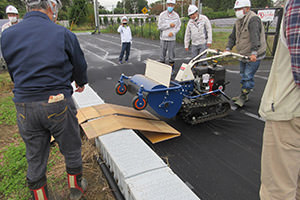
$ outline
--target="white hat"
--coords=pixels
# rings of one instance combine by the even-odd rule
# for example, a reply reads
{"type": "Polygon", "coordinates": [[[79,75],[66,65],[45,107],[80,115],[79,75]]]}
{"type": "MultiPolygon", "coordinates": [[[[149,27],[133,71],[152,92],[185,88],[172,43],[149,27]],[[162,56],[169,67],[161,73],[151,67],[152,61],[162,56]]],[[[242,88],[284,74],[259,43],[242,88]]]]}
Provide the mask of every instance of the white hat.
{"type": "Polygon", "coordinates": [[[189,5],[188,10],[188,14],[189,16],[193,14],[198,11],[198,8],[194,5],[189,5]]]}
{"type": "Polygon", "coordinates": [[[246,7],[251,7],[251,3],[250,0],[236,0],[234,7],[234,9],[236,9],[246,7]]]}
{"type": "Polygon", "coordinates": [[[124,15],[121,19],[121,21],[125,20],[128,21],[128,18],[125,16],[124,15]]]}
{"type": "Polygon", "coordinates": [[[169,4],[176,4],[176,0],[167,0],[166,3],[169,4]]]}
{"type": "Polygon", "coordinates": [[[10,5],[6,7],[6,11],[7,15],[9,13],[15,14],[18,14],[18,11],[14,6],[10,5]]]}

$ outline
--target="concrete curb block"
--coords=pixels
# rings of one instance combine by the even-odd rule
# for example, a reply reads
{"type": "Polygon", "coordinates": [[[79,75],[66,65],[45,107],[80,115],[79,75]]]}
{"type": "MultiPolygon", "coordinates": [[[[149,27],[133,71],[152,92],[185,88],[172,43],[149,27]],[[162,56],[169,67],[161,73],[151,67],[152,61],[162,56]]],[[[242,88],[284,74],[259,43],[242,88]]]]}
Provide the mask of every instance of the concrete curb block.
{"type": "MultiPolygon", "coordinates": [[[[188,187],[164,162],[148,145],[144,143],[142,139],[132,130],[126,130],[128,129],[114,132],[106,135],[100,136],[95,139],[97,149],[98,149],[113,175],[115,180],[126,200],[158,200],[162,199],[167,200],[200,200],[188,187]]],[[[74,101],[78,108],[81,108],[105,103],[94,91],[89,85],[86,85],[84,93],[74,93],[73,96],[74,101]]]]}

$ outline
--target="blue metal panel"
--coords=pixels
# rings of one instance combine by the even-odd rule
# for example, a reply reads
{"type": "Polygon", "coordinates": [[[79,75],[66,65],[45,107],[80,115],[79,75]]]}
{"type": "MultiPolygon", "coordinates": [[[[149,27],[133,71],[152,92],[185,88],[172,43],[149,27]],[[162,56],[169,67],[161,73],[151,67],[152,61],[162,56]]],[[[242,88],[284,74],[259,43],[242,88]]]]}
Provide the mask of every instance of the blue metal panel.
{"type": "Polygon", "coordinates": [[[181,107],[182,103],[183,96],[180,88],[176,90],[173,90],[157,92],[150,92],[147,97],[148,104],[152,107],[154,111],[155,111],[160,115],[167,118],[171,118],[175,116],[181,107]]]}

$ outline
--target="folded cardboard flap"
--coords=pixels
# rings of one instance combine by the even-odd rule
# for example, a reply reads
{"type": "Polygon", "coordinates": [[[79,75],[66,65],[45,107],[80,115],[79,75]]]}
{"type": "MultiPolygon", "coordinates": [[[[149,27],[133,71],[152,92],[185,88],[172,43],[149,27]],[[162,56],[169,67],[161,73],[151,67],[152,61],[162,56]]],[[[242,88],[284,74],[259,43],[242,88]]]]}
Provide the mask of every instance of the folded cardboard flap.
{"type": "Polygon", "coordinates": [[[159,120],[160,119],[156,117],[147,111],[146,110],[138,111],[132,108],[118,105],[110,104],[99,104],[99,105],[88,107],[82,108],[78,110],[78,112],[77,116],[79,124],[80,124],[89,120],[108,115],[119,114],[117,115],[133,116],[143,118],[159,120]]]}
{"type": "Polygon", "coordinates": [[[165,122],[161,121],[146,110],[141,111],[137,111],[132,108],[128,107],[121,106],[109,104],[101,104],[103,105],[89,107],[78,110],[78,118],[82,128],[89,139],[90,139],[122,129],[131,129],[138,130],[153,143],[155,143],[176,137],[180,136],[180,132],[170,126],[165,122]]]}

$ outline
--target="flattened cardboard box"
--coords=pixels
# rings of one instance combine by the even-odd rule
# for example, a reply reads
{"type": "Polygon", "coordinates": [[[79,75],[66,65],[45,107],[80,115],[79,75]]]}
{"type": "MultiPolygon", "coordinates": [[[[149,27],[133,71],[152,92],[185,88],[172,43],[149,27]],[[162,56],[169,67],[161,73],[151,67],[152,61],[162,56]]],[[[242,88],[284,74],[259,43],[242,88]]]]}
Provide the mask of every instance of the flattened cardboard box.
{"type": "Polygon", "coordinates": [[[153,143],[155,143],[166,140],[176,137],[180,136],[180,132],[173,128],[163,121],[159,121],[159,119],[147,111],[138,111],[133,108],[110,104],[100,104],[102,105],[93,106],[85,108],[79,109],[77,117],[80,124],[88,138],[90,139],[122,129],[131,129],[138,130],[153,143]]]}

